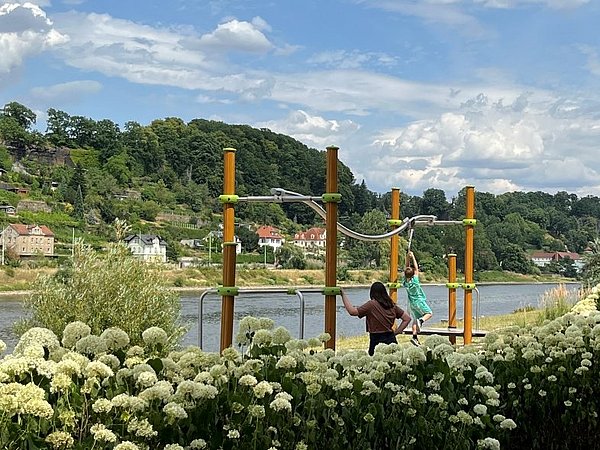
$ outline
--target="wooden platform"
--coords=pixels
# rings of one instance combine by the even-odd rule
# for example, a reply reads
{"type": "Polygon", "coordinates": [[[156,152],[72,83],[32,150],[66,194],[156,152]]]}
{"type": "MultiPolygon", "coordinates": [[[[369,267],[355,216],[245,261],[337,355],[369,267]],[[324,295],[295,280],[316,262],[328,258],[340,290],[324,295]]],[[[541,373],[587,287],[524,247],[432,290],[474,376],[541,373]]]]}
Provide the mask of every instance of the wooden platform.
{"type": "MultiPolygon", "coordinates": [[[[464,331],[462,328],[431,328],[425,327],[420,329],[419,335],[431,335],[454,336],[462,336],[464,331]]],[[[485,337],[488,332],[483,330],[472,330],[472,337],[485,337]]],[[[403,334],[412,335],[412,329],[409,325],[403,332],[403,334]]]]}

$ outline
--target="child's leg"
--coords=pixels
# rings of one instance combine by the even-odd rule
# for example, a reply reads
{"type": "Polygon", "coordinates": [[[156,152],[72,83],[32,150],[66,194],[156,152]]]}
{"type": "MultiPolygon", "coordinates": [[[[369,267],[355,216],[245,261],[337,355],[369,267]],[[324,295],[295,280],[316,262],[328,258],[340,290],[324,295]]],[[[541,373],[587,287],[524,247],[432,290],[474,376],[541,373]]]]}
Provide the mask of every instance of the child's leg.
{"type": "Polygon", "coordinates": [[[432,317],[432,313],[427,313],[421,317],[421,320],[424,322],[428,320],[432,317]]]}

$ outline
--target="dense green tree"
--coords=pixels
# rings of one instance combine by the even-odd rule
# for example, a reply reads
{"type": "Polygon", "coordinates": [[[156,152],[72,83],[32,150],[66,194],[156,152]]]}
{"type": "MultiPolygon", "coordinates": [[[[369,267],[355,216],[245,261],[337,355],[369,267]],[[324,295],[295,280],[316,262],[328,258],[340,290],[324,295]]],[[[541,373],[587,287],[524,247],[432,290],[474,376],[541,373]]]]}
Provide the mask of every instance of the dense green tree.
{"type": "Polygon", "coordinates": [[[29,130],[32,125],[36,123],[36,114],[32,110],[21,104],[13,101],[6,104],[4,106],[0,113],[1,117],[6,117],[14,119],[21,128],[25,130],[29,130]]]}
{"type": "Polygon", "coordinates": [[[301,248],[292,244],[285,244],[276,250],[276,259],[278,264],[281,268],[288,269],[297,269],[301,270],[306,268],[306,260],[303,252],[301,248]]]}
{"type": "Polygon", "coordinates": [[[516,244],[509,243],[504,247],[500,253],[500,264],[503,270],[526,274],[534,272],[534,268],[533,264],[521,247],[516,244]]]}
{"type": "Polygon", "coordinates": [[[71,124],[71,119],[70,115],[63,111],[57,110],[53,108],[47,110],[47,121],[46,138],[53,144],[59,146],[68,145],[72,145],[69,135],[69,131],[71,124]]]}
{"type": "Polygon", "coordinates": [[[242,244],[242,250],[245,252],[253,252],[258,250],[258,236],[255,231],[252,230],[245,226],[240,226],[236,228],[236,235],[240,240],[242,244]]]}
{"type": "Polygon", "coordinates": [[[440,220],[448,220],[449,216],[450,206],[447,201],[444,191],[440,189],[428,188],[423,194],[420,211],[421,214],[434,215],[440,220]]]}

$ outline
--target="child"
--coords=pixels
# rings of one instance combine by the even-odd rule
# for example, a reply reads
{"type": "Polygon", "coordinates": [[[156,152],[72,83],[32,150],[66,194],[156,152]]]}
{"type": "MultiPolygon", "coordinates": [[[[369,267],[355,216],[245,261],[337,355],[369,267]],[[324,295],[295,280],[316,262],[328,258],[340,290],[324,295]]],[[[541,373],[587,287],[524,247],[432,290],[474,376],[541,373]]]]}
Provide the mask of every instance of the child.
{"type": "Polygon", "coordinates": [[[396,335],[401,333],[407,327],[410,322],[410,316],[392,301],[384,285],[380,282],[376,282],[372,284],[370,291],[370,300],[358,307],[353,306],[342,288],[341,294],[344,306],[347,311],[351,316],[366,317],[366,323],[370,338],[369,355],[373,356],[376,345],[382,343],[388,344],[397,343],[396,339],[396,335]],[[395,330],[393,329],[396,319],[400,319],[401,323],[395,330]]]}
{"type": "Polygon", "coordinates": [[[426,296],[421,286],[419,279],[419,270],[417,261],[413,253],[409,251],[406,258],[406,262],[402,284],[406,288],[409,302],[409,307],[414,320],[412,327],[412,335],[411,343],[417,346],[420,345],[418,338],[418,334],[424,322],[428,320],[432,317],[432,311],[426,301],[426,296]],[[411,268],[411,260],[413,266],[411,268]]]}

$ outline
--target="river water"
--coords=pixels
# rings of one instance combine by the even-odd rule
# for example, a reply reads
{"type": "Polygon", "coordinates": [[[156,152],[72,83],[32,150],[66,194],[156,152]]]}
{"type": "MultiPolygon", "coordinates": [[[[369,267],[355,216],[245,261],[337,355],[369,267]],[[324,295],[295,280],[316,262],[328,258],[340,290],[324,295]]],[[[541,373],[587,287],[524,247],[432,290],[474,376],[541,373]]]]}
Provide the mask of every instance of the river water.
{"type": "MultiPolygon", "coordinates": [[[[295,338],[299,336],[300,322],[300,301],[296,295],[269,293],[244,294],[236,297],[235,306],[234,331],[237,331],[238,321],[245,316],[268,317],[274,320],[276,326],[285,326],[295,338]]],[[[526,306],[537,307],[544,293],[556,287],[558,284],[494,284],[478,285],[480,296],[480,316],[489,316],[507,314],[526,306]]],[[[220,338],[220,320],[221,298],[214,294],[209,294],[204,298],[203,319],[203,349],[210,351],[218,351],[220,338]]],[[[17,338],[12,331],[12,323],[25,316],[21,298],[16,297],[0,297],[0,338],[7,344],[9,352],[14,346],[17,338]]],[[[324,331],[324,298],[322,294],[306,292],[304,296],[305,305],[304,324],[304,337],[313,337],[324,331]]],[[[185,292],[181,294],[181,318],[189,330],[183,340],[182,345],[198,345],[198,307],[201,292],[185,292]]],[[[448,319],[448,288],[440,285],[425,285],[424,289],[434,314],[431,324],[448,319]]],[[[360,335],[365,332],[365,321],[348,315],[345,311],[340,297],[337,299],[337,338],[360,335]]],[[[368,299],[369,288],[345,288],[349,298],[356,307],[368,299]]],[[[457,290],[457,318],[462,318],[463,302],[463,290],[457,290]]],[[[405,309],[407,301],[405,291],[399,290],[399,305],[405,309]]],[[[473,291],[473,314],[476,314],[476,302],[477,294],[473,291]]],[[[575,291],[580,288],[580,284],[570,284],[567,289],[575,291]]]]}

